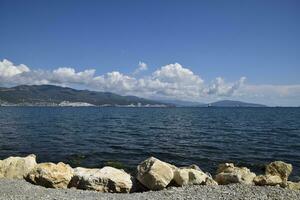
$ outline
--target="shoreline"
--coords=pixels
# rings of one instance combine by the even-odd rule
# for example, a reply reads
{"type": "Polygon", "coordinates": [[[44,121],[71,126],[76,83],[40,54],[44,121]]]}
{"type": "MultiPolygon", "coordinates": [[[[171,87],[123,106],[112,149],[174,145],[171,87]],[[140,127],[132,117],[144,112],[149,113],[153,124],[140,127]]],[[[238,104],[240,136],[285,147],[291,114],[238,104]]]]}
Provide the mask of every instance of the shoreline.
{"type": "Polygon", "coordinates": [[[37,163],[35,154],[31,154],[26,157],[14,157],[12,156],[0,161],[0,200],[13,199],[84,199],[118,199],[122,200],[131,199],[240,199],[300,199],[300,182],[293,182],[288,179],[294,167],[291,164],[280,161],[275,161],[266,165],[265,174],[258,175],[254,173],[248,168],[235,166],[234,163],[221,163],[213,176],[209,173],[203,171],[195,164],[183,167],[178,167],[158,159],[154,157],[150,157],[140,163],[137,167],[136,175],[129,174],[123,170],[108,166],[101,168],[85,168],[81,167],[73,168],[69,165],[61,162],[57,163],[37,163]]]}

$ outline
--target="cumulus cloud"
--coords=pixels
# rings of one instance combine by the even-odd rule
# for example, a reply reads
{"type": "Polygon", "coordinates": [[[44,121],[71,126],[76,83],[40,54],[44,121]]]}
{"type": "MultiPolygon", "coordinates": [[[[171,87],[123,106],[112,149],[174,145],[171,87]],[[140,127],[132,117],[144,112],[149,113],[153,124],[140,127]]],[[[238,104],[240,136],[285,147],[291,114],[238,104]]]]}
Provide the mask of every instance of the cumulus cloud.
{"type": "Polygon", "coordinates": [[[101,76],[97,76],[95,77],[88,83],[89,87],[102,91],[106,91],[115,92],[121,94],[130,94],[135,89],[137,80],[133,77],[128,76],[116,71],[113,71],[101,76]]]}
{"type": "MultiPolygon", "coordinates": [[[[53,84],[67,86],[76,86],[80,85],[83,88],[100,91],[105,91],[114,92],[123,95],[136,95],[142,97],[161,99],[169,99],[188,100],[202,102],[211,101],[226,98],[266,103],[274,101],[281,102],[277,99],[281,99],[282,104],[297,104],[300,100],[300,85],[253,85],[245,83],[246,77],[242,77],[238,80],[234,82],[226,82],[224,78],[218,77],[214,80],[210,82],[206,82],[198,75],[186,67],[178,63],[170,64],[160,67],[152,73],[139,79],[133,75],[127,75],[117,71],[113,71],[102,75],[96,75],[95,69],[89,69],[78,72],[73,68],[67,67],[61,67],[52,71],[42,70],[35,70],[31,69],[24,64],[16,65],[5,59],[0,63],[0,86],[10,86],[24,84],[53,84]]],[[[138,70],[143,71],[147,69],[147,64],[140,62],[138,70]]]]}
{"type": "Polygon", "coordinates": [[[18,74],[20,74],[24,72],[29,72],[30,70],[27,66],[23,64],[16,66],[13,63],[6,59],[5,59],[1,62],[0,63],[0,77],[3,78],[7,78],[12,77],[18,74]]]}
{"type": "Polygon", "coordinates": [[[226,83],[224,79],[221,77],[217,77],[207,89],[206,91],[208,95],[213,94],[220,96],[229,96],[233,95],[233,93],[237,91],[244,83],[246,79],[246,77],[241,77],[237,82],[233,83],[226,83]]]}
{"type": "Polygon", "coordinates": [[[147,64],[144,62],[139,61],[138,67],[133,73],[133,75],[136,75],[143,71],[146,71],[148,68],[147,64]]]}
{"type": "Polygon", "coordinates": [[[62,83],[74,83],[85,84],[89,83],[90,80],[93,79],[93,78],[95,74],[95,70],[93,69],[86,70],[82,72],[75,72],[75,69],[71,68],[64,67],[56,69],[52,73],[52,77],[51,81],[53,82],[62,83]]]}
{"type": "Polygon", "coordinates": [[[191,98],[197,98],[203,96],[204,88],[204,84],[203,86],[204,81],[199,77],[201,76],[196,75],[190,70],[177,63],[174,64],[170,64],[162,67],[154,72],[150,78],[146,79],[147,87],[151,90],[155,91],[156,96],[162,96],[160,97],[166,96],[176,98],[186,98],[187,96],[191,98]]]}

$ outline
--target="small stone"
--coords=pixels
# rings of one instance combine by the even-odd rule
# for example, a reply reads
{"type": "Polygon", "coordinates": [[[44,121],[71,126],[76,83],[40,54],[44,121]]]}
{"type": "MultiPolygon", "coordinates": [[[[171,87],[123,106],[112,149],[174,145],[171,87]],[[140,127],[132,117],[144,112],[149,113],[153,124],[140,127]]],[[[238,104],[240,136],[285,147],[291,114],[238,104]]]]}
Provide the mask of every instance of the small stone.
{"type": "Polygon", "coordinates": [[[287,181],[287,187],[285,188],[292,190],[300,190],[300,182],[295,182],[287,181]]]}
{"type": "Polygon", "coordinates": [[[207,177],[206,182],[205,180],[205,185],[210,186],[214,186],[218,185],[218,183],[210,177],[207,177]]]}
{"type": "Polygon", "coordinates": [[[280,176],[274,175],[276,176],[268,175],[258,175],[260,176],[256,176],[253,181],[254,181],[255,185],[264,186],[274,186],[282,184],[282,180],[280,176]]]}

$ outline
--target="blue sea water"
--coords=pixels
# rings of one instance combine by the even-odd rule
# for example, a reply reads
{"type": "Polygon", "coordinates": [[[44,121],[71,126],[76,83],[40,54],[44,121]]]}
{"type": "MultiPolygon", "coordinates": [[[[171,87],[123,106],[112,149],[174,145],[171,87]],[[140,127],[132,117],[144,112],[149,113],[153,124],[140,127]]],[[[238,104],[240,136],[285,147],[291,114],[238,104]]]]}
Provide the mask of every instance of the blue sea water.
{"type": "Polygon", "coordinates": [[[117,161],[123,163],[127,171],[134,171],[137,164],[148,157],[153,156],[179,166],[196,164],[204,170],[214,174],[218,164],[224,162],[233,162],[241,166],[245,166],[258,173],[263,173],[264,165],[270,161],[281,160],[293,164],[294,168],[292,179],[299,179],[300,173],[300,108],[110,108],[88,107],[0,107],[0,159],[15,155],[22,156],[33,153],[37,155],[38,163],[47,161],[56,162],[62,161],[72,166],[99,167],[103,166],[109,161],[117,161]]]}

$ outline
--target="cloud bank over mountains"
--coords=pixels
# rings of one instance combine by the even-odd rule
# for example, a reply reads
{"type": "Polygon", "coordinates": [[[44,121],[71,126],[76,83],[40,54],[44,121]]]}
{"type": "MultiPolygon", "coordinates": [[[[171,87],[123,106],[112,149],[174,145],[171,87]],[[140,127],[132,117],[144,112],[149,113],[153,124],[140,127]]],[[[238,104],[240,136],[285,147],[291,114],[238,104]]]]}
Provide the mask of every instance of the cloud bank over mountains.
{"type": "Polygon", "coordinates": [[[34,85],[35,84],[52,84],[72,87],[77,86],[88,89],[100,91],[107,91],[117,93],[123,95],[134,95],[147,98],[160,99],[170,99],[185,100],[201,102],[223,99],[236,99],[268,104],[269,105],[295,105],[300,104],[300,85],[254,85],[246,84],[246,77],[242,77],[238,80],[234,82],[226,82],[222,77],[218,77],[214,80],[207,82],[198,75],[194,73],[189,69],[178,63],[170,64],[160,67],[152,73],[141,77],[136,77],[142,72],[146,71],[148,68],[147,64],[143,62],[139,62],[138,68],[130,75],[123,74],[117,71],[113,71],[102,75],[96,75],[96,69],[88,69],[77,73],[74,68],[66,67],[61,67],[52,71],[42,70],[35,70],[23,64],[17,65],[5,59],[0,62],[0,86],[10,86],[24,84],[34,85]]]}

